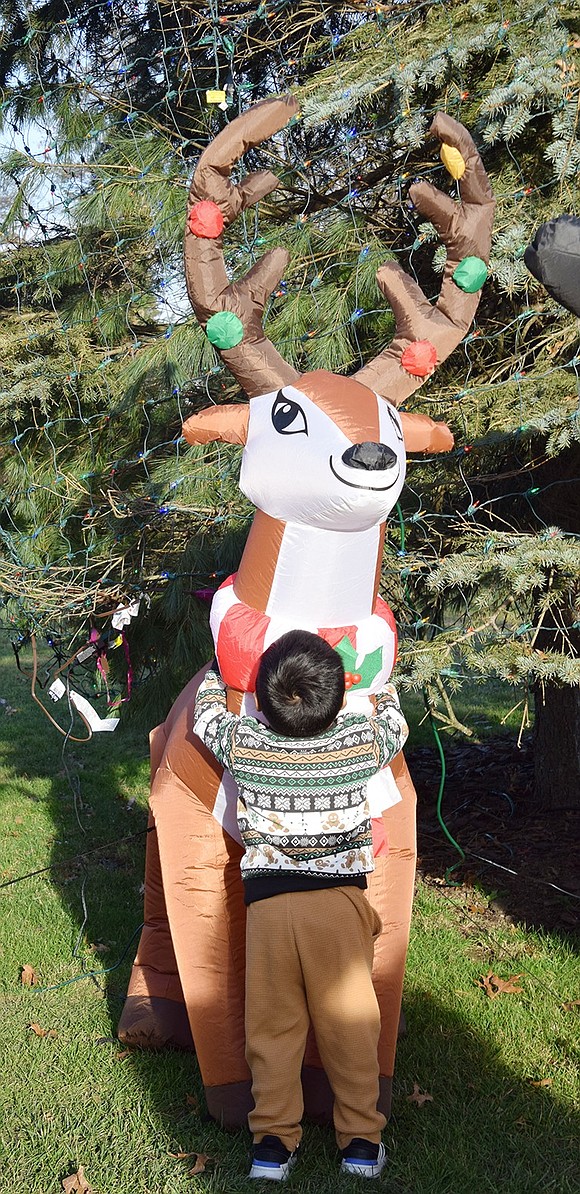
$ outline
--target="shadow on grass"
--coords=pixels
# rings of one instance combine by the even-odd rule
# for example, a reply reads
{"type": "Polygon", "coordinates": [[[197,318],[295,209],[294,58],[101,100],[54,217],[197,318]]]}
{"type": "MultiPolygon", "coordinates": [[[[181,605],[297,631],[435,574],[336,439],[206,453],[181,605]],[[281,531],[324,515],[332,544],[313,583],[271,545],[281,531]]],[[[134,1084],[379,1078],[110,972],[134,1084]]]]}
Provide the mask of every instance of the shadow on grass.
{"type": "MultiPolygon", "coordinates": [[[[532,1191],[577,1194],[580,1178],[577,1144],[580,1119],[552,1089],[536,1088],[498,1060],[498,1038],[482,1039],[468,1018],[444,1005],[429,992],[414,988],[407,992],[408,1035],[399,1047],[393,1117],[385,1133],[390,1162],[379,1188],[394,1194],[474,1194],[528,1194],[532,1191]],[[415,1083],[433,1098],[421,1106],[408,1100],[415,1083]]],[[[223,1194],[255,1190],[255,1183],[248,1181],[249,1136],[246,1132],[226,1133],[203,1118],[185,1093],[193,1084],[183,1072],[173,1086],[160,1087],[160,1070],[171,1079],[166,1055],[134,1053],[130,1063],[162,1136],[174,1138],[178,1149],[208,1156],[207,1168],[196,1189],[223,1194]]],[[[304,1194],[333,1194],[337,1190],[365,1189],[366,1182],[338,1176],[339,1159],[331,1130],[306,1125],[301,1155],[287,1186],[304,1194]]],[[[195,1158],[167,1162],[167,1179],[180,1167],[182,1177],[195,1158]]],[[[177,1183],[150,1187],[157,1194],[166,1189],[182,1189],[177,1183]]]]}
{"type": "MultiPolygon", "coordinates": [[[[410,980],[404,997],[409,1032],[400,1044],[395,1083],[394,1117],[386,1132],[391,1158],[389,1171],[381,1186],[397,1194],[507,1194],[552,1190],[555,1194],[576,1194],[580,1186],[577,1151],[579,1119],[558,1094],[557,1071],[551,1088],[536,1088],[500,1060],[501,1032],[484,1039],[466,1015],[410,980]],[[421,1107],[407,1100],[415,1083],[434,1097],[421,1107]]],[[[42,798],[54,826],[51,881],[78,932],[58,974],[42,973],[44,983],[63,982],[91,967],[95,956],[103,967],[113,967],[129,944],[126,959],[102,979],[108,1002],[112,1038],[120,1014],[137,939],[129,945],[142,917],[148,759],[146,738],[120,726],[113,739],[96,738],[86,746],[67,743],[63,759],[62,742],[37,710],[3,724],[7,746],[7,760],[17,773],[19,794],[36,805],[42,798]],[[69,861],[105,842],[108,847],[82,861],[69,861]],[[34,790],[35,777],[46,781],[47,795],[41,798],[34,790]]],[[[175,1142],[175,1150],[207,1154],[212,1160],[196,1188],[221,1193],[254,1189],[247,1179],[248,1134],[228,1135],[206,1120],[197,1069],[192,1055],[132,1053],[128,1060],[156,1135],[175,1142]]],[[[333,1137],[331,1131],[307,1126],[301,1159],[288,1185],[304,1194],[329,1194],[339,1188],[352,1189],[363,1184],[339,1179],[333,1137]]],[[[189,1162],[157,1158],[156,1170],[168,1166],[164,1180],[150,1189],[160,1194],[178,1166],[182,1167],[171,1189],[193,1188],[182,1172],[189,1162]]],[[[554,1048],[570,1065],[575,1061],[568,1022],[554,1036],[554,1048]]],[[[31,700],[24,685],[19,686],[18,704],[31,700]]],[[[34,870],[39,858],[30,852],[28,869],[34,870]]]]}
{"type": "Polygon", "coordinates": [[[459,852],[448,839],[437,814],[437,798],[442,771],[438,752],[432,747],[421,747],[408,756],[410,771],[418,793],[418,835],[420,873],[440,883],[447,875],[452,882],[475,886],[512,922],[554,933],[577,944],[579,923],[580,879],[575,853],[566,844],[577,840],[580,829],[580,808],[546,809],[534,801],[533,748],[530,733],[519,744],[516,736],[504,733],[477,744],[447,740],[443,743],[446,771],[440,811],[446,829],[466,855],[464,863],[459,852]]]}
{"type": "MultiPolygon", "coordinates": [[[[47,986],[64,981],[64,970],[70,978],[94,967],[99,970],[113,966],[127,950],[125,961],[111,973],[107,984],[113,1021],[118,1019],[142,918],[142,889],[146,835],[149,768],[147,734],[120,725],[113,735],[101,734],[82,744],[61,737],[31,699],[28,681],[18,673],[3,669],[2,692],[8,692],[14,715],[2,718],[0,729],[5,765],[15,776],[9,780],[9,792],[24,810],[28,806],[33,827],[36,815],[42,818],[43,840],[25,839],[21,855],[20,874],[50,865],[46,876],[77,929],[71,942],[70,954],[62,959],[59,974],[43,973],[42,978],[47,986]],[[135,933],[134,945],[128,945],[135,933]]],[[[82,737],[85,728],[75,718],[74,733],[82,737]]],[[[60,708],[48,710],[67,725],[60,708]]]]}
{"type": "MultiPolygon", "coordinates": [[[[558,1068],[554,1070],[553,1087],[536,1087],[502,1063],[498,1056],[505,1024],[486,1039],[475,1031],[471,1019],[443,1003],[435,994],[416,985],[408,986],[405,997],[408,1033],[399,1044],[393,1122],[389,1128],[392,1144],[392,1170],[401,1179],[401,1188],[419,1194],[470,1194],[474,1190],[495,1194],[553,1190],[559,1194],[572,1194],[580,1188],[580,1161],[576,1147],[580,1118],[558,1093],[558,1068]],[[418,1105],[408,1099],[415,1083],[434,1100],[418,1105]]],[[[574,1065],[573,1025],[561,1012],[563,1031],[558,1039],[562,1065],[574,1065]]]]}

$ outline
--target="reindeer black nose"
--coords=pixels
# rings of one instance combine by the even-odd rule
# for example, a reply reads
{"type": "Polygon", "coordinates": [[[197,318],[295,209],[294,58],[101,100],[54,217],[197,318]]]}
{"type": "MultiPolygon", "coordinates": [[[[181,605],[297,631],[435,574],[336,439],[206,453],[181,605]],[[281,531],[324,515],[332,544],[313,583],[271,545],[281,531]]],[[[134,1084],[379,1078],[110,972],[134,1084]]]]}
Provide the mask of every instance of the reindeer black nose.
{"type": "Polygon", "coordinates": [[[384,470],[393,466],[397,460],[396,453],[384,443],[366,442],[352,445],[342,454],[342,461],[350,467],[372,471],[384,470]]]}

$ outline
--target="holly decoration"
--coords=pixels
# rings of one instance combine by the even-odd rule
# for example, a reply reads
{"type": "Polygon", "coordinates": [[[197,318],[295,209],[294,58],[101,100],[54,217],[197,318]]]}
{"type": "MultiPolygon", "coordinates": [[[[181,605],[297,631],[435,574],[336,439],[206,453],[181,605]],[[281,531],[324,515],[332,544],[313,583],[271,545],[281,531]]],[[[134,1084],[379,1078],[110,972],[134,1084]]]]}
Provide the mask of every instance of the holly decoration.
{"type": "Polygon", "coordinates": [[[374,651],[364,656],[362,663],[357,663],[357,653],[349,639],[345,636],[335,648],[342,660],[345,671],[345,687],[349,690],[360,686],[363,690],[370,688],[374,679],[383,670],[383,648],[379,647],[374,651]]]}

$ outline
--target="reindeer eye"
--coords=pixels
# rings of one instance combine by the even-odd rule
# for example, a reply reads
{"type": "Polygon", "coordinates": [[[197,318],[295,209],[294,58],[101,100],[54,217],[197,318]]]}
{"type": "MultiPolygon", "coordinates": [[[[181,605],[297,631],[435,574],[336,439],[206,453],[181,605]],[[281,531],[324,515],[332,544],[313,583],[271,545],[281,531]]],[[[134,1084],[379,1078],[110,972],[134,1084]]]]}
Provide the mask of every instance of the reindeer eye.
{"type": "Polygon", "coordinates": [[[305,414],[300,405],[284,396],[281,390],[273,405],[271,415],[273,425],[278,433],[287,435],[303,433],[307,435],[308,431],[305,414]]]}
{"type": "Polygon", "coordinates": [[[400,441],[403,441],[403,434],[399,416],[395,411],[391,405],[387,402],[387,408],[390,419],[394,426],[397,437],[400,441]]]}

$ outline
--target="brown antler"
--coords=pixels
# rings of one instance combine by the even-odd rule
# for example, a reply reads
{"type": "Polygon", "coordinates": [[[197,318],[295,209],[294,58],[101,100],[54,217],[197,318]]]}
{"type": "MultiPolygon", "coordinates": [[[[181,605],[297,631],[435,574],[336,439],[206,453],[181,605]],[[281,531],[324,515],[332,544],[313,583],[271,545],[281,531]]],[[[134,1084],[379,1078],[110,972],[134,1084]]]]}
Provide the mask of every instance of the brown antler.
{"type": "Polygon", "coordinates": [[[298,111],[298,102],[290,96],[259,102],[229,124],[204,151],[195,170],[190,189],[184,249],[186,281],[189,297],[197,317],[227,365],[250,398],[296,380],[299,375],[281,356],[264,334],[261,321],[265,302],[283,275],[290,255],[278,247],[266,253],[240,281],[230,285],[224,265],[221,230],[229,225],[241,211],[279,186],[277,177],[267,171],[253,172],[234,185],[229,178],[232,167],[244,153],[281,130],[298,111]]]}
{"type": "Polygon", "coordinates": [[[387,349],[353,376],[398,406],[421,385],[435,366],[445,360],[460,342],[473,320],[480,298],[480,288],[474,293],[464,291],[453,277],[458,265],[468,257],[487,264],[489,258],[495,201],[481,160],[470,135],[463,126],[444,113],[437,113],[429,131],[446,146],[458,151],[465,166],[461,181],[461,202],[457,202],[427,182],[415,183],[410,190],[411,199],[422,214],[433,222],[447,248],[447,260],[440,295],[436,305],[432,306],[419,286],[396,263],[388,262],[377,273],[378,285],[392,307],[396,322],[395,337],[387,349]],[[411,369],[418,368],[412,357],[424,356],[423,374],[409,372],[401,361],[404,352],[411,369]]]}

